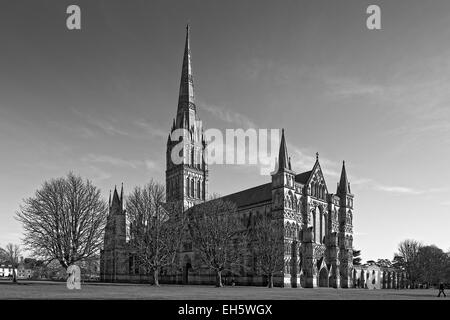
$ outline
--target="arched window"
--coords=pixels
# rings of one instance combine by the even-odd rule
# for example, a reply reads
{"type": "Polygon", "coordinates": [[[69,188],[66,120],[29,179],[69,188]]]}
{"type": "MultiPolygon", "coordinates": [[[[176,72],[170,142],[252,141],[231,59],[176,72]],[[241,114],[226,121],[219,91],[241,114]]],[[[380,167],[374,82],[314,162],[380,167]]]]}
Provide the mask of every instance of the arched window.
{"type": "Polygon", "coordinates": [[[314,196],[315,196],[315,183],[313,183],[315,182],[311,183],[311,195],[314,196]]]}
{"type": "Polygon", "coordinates": [[[195,188],[194,190],[195,186],[195,183],[193,177],[191,180],[191,197],[194,197],[195,195],[195,188]]]}
{"type": "Polygon", "coordinates": [[[189,177],[187,178],[186,179],[186,196],[189,196],[190,194],[190,181],[189,177]]]}
{"type": "Polygon", "coordinates": [[[320,214],[320,243],[323,243],[322,239],[323,240],[324,233],[323,235],[323,221],[324,223],[323,215],[322,213],[318,213],[320,214]]]}
{"type": "Polygon", "coordinates": [[[313,224],[313,239],[315,243],[316,240],[316,229],[317,231],[316,226],[316,210],[313,210],[312,214],[313,224]]]}
{"type": "Polygon", "coordinates": [[[197,182],[197,198],[201,198],[201,183],[199,179],[197,182]]]}
{"type": "Polygon", "coordinates": [[[195,154],[194,147],[192,147],[191,152],[191,165],[194,166],[195,164],[195,154]]]}

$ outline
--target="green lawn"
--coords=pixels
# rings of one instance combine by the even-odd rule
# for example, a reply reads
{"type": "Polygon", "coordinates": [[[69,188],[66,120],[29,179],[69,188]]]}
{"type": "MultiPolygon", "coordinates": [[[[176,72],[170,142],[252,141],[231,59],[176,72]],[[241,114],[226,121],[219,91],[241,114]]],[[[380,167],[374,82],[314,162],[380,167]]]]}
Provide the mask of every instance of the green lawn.
{"type": "MultiPolygon", "coordinates": [[[[231,299],[235,300],[250,299],[331,299],[335,300],[362,299],[388,300],[401,299],[437,299],[437,290],[432,289],[402,290],[389,290],[340,289],[324,288],[309,289],[293,288],[275,288],[271,289],[260,287],[231,287],[217,288],[210,286],[197,286],[163,285],[159,287],[143,284],[109,284],[97,283],[83,284],[81,290],[68,290],[64,282],[50,282],[22,281],[18,284],[14,284],[0,280],[0,299],[231,299]]],[[[440,299],[450,299],[441,297],[440,299]]]]}

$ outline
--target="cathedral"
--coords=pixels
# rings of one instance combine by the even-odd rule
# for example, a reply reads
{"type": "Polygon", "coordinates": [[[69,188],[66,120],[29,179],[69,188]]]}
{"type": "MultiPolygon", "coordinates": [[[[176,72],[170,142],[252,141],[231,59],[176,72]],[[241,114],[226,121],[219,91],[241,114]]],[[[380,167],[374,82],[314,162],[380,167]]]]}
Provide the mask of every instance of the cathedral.
{"type": "MultiPolygon", "coordinates": [[[[274,286],[311,288],[322,287],[347,288],[355,286],[356,270],[353,266],[353,196],[348,179],[344,162],[335,194],[327,187],[321,167],[318,154],[310,171],[298,173],[292,168],[286,142],[286,136],[283,129],[276,168],[266,183],[222,197],[236,204],[240,216],[247,219],[252,215],[270,214],[275,219],[282,219],[285,244],[279,253],[284,259],[284,270],[274,277],[274,286]]],[[[166,154],[166,201],[181,201],[186,209],[205,202],[208,194],[208,163],[203,157],[206,144],[194,97],[194,86],[189,38],[191,33],[187,27],[177,111],[168,138],[166,154]],[[171,141],[170,134],[177,129],[185,129],[186,134],[182,137],[183,149],[183,158],[180,164],[173,164],[171,157],[172,150],[179,141],[171,141]]],[[[129,248],[127,240],[126,212],[124,208],[123,187],[120,193],[115,189],[109,204],[110,210],[106,226],[100,264],[101,280],[107,282],[141,282],[150,281],[150,276],[144,275],[134,262],[133,255],[129,248]]],[[[164,283],[203,284],[215,284],[215,274],[207,270],[193,270],[192,266],[195,258],[195,248],[188,242],[183,245],[179,255],[180,271],[163,273],[160,281],[164,283]]],[[[250,269],[232,277],[237,285],[265,285],[267,280],[256,271],[250,269]]]]}

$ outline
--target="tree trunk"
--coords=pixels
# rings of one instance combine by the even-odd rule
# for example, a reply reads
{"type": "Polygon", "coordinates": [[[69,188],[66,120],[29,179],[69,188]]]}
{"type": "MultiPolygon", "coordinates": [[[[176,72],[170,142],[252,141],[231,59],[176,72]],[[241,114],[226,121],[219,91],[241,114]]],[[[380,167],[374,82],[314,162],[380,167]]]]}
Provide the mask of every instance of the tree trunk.
{"type": "Polygon", "coordinates": [[[273,275],[271,272],[268,276],[268,288],[273,288],[273,275]]]}
{"type": "Polygon", "coordinates": [[[222,280],[221,270],[217,270],[217,280],[216,287],[223,287],[222,280]]]}
{"type": "Polygon", "coordinates": [[[158,268],[155,268],[154,271],[154,285],[156,286],[160,286],[159,281],[159,272],[158,268]]]}
{"type": "Polygon", "coordinates": [[[17,283],[17,277],[16,270],[17,269],[13,268],[13,283],[17,283]]]}

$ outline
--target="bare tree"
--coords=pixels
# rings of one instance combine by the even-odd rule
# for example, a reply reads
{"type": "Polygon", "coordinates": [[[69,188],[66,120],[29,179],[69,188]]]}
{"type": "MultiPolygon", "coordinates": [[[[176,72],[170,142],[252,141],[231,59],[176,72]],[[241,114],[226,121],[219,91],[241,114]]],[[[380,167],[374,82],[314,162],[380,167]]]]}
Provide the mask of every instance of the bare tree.
{"type": "Polygon", "coordinates": [[[15,245],[11,243],[8,243],[5,248],[4,253],[6,261],[10,263],[12,265],[13,277],[13,282],[17,284],[17,270],[19,263],[20,256],[21,250],[19,245],[15,245]]]}
{"type": "Polygon", "coordinates": [[[130,244],[136,255],[136,260],[139,266],[144,268],[148,272],[153,272],[154,284],[159,286],[159,275],[162,269],[174,266],[181,245],[184,220],[181,203],[176,202],[165,204],[165,189],[163,185],[152,180],[144,187],[136,187],[127,200],[127,210],[130,227],[130,244]]]}
{"type": "Polygon", "coordinates": [[[103,241],[103,233],[107,215],[107,203],[100,198],[100,191],[89,180],[83,181],[81,177],[69,173],[66,177],[54,179],[44,182],[41,188],[37,190],[34,196],[24,200],[15,218],[22,223],[24,230],[24,244],[35,256],[43,259],[47,262],[57,260],[65,270],[74,263],[97,254],[103,241]]]}
{"type": "Polygon", "coordinates": [[[235,203],[226,200],[218,199],[214,199],[204,203],[192,207],[188,212],[188,221],[190,236],[192,240],[194,251],[198,256],[202,265],[216,272],[216,287],[222,287],[222,272],[225,270],[231,271],[238,266],[243,266],[242,260],[247,253],[246,243],[247,239],[246,229],[238,216],[235,203]]]}
{"type": "Polygon", "coordinates": [[[412,286],[414,286],[419,277],[418,258],[419,250],[423,245],[417,240],[408,239],[401,242],[398,247],[398,253],[395,255],[401,257],[401,260],[399,257],[397,260],[403,263],[403,267],[412,286]]]}
{"type": "Polygon", "coordinates": [[[0,246],[0,263],[2,263],[6,261],[7,260],[6,256],[7,257],[6,251],[2,248],[0,246]]]}
{"type": "Polygon", "coordinates": [[[263,215],[261,216],[256,216],[253,220],[253,225],[250,226],[250,235],[254,250],[253,254],[256,258],[256,265],[259,271],[264,275],[268,277],[268,287],[273,288],[273,275],[284,270],[284,260],[282,255],[284,242],[284,235],[281,222],[280,221],[274,220],[268,215],[263,215]]]}

